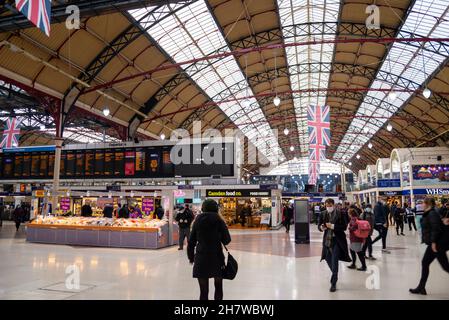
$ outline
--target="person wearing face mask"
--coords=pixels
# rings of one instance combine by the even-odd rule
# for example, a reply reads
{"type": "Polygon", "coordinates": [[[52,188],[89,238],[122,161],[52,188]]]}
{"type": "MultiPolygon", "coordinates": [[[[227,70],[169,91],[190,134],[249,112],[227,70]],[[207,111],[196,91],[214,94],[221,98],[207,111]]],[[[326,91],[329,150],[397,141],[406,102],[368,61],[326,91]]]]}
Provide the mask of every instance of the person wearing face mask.
{"type": "Polygon", "coordinates": [[[430,264],[436,259],[437,259],[444,270],[449,273],[449,262],[446,253],[449,249],[447,237],[444,232],[445,225],[443,223],[442,218],[435,207],[436,205],[434,198],[426,198],[424,201],[424,212],[422,216],[421,222],[422,242],[426,244],[427,248],[422,259],[422,268],[420,281],[417,287],[413,289],[409,289],[410,293],[426,295],[427,293],[425,288],[429,273],[430,264]]]}
{"type": "Polygon", "coordinates": [[[330,292],[335,292],[338,278],[338,271],[339,261],[352,262],[351,258],[349,256],[348,246],[345,232],[349,222],[348,214],[336,209],[334,200],[329,198],[325,202],[326,210],[321,213],[318,228],[320,232],[324,232],[323,237],[323,247],[321,259],[326,261],[332,273],[330,292]]]}
{"type": "Polygon", "coordinates": [[[371,237],[373,233],[374,227],[374,218],[372,210],[372,205],[370,204],[366,204],[364,211],[361,215],[360,218],[362,220],[368,221],[371,227],[371,229],[369,235],[365,240],[362,250],[365,257],[365,259],[373,260],[377,260],[376,259],[372,254],[373,251],[372,246],[372,239],[371,237]],[[366,253],[368,249],[368,255],[367,257],[366,253]]]}
{"type": "Polygon", "coordinates": [[[374,229],[379,233],[377,237],[372,241],[372,244],[382,239],[382,253],[390,253],[390,251],[386,249],[386,242],[388,231],[388,222],[389,210],[386,204],[385,199],[377,202],[374,208],[374,229]]]}

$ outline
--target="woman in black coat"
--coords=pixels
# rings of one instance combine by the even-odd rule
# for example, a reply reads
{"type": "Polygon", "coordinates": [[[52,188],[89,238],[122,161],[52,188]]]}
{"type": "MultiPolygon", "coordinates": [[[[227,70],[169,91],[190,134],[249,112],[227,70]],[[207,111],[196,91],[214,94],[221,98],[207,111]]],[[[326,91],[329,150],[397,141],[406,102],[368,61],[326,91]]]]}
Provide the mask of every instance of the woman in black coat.
{"type": "Polygon", "coordinates": [[[200,300],[208,300],[209,278],[214,278],[215,290],[214,300],[223,300],[222,274],[225,263],[225,257],[223,253],[222,244],[227,245],[232,241],[227,227],[224,221],[218,214],[218,206],[217,202],[211,199],[206,199],[202,206],[202,213],[195,218],[189,239],[187,251],[189,261],[194,264],[193,269],[193,277],[198,279],[200,290],[200,300]]]}
{"type": "Polygon", "coordinates": [[[426,198],[424,201],[424,213],[421,220],[422,242],[426,244],[427,248],[422,259],[422,269],[421,278],[418,287],[414,289],[410,289],[410,293],[426,295],[427,293],[425,288],[429,273],[429,269],[430,265],[436,258],[444,270],[449,273],[449,262],[446,253],[449,249],[448,242],[444,233],[444,225],[441,217],[435,208],[435,198],[426,198]]]}

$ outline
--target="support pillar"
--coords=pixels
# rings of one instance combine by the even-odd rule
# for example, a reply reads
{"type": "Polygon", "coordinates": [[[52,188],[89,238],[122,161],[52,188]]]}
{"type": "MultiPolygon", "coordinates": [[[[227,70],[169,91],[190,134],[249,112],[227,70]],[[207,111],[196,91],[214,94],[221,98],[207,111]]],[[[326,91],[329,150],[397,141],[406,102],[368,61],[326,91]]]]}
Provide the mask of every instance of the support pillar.
{"type": "Polygon", "coordinates": [[[174,213],[174,190],[164,190],[162,191],[161,202],[162,207],[164,210],[164,214],[167,219],[168,217],[168,228],[169,232],[168,237],[168,241],[169,245],[174,245],[173,231],[174,213]]]}
{"type": "Polygon", "coordinates": [[[52,213],[54,214],[57,207],[58,201],[59,190],[60,178],[60,171],[61,155],[61,151],[63,142],[62,138],[55,137],[55,156],[54,171],[53,176],[52,197],[52,213]]]}

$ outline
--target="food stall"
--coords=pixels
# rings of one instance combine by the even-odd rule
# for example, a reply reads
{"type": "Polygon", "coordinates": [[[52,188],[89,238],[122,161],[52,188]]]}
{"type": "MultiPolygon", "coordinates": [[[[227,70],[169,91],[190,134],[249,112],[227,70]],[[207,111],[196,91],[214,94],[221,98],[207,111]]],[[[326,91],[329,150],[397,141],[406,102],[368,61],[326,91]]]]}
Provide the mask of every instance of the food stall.
{"type": "MultiPolygon", "coordinates": [[[[156,249],[169,246],[168,231],[168,221],[148,218],[144,219],[126,219],[83,217],[69,217],[39,216],[27,226],[27,241],[31,242],[68,245],[79,245],[109,247],[139,248],[146,249],[156,249]]],[[[173,224],[173,241],[176,242],[178,238],[178,228],[176,224],[173,224]]]]}

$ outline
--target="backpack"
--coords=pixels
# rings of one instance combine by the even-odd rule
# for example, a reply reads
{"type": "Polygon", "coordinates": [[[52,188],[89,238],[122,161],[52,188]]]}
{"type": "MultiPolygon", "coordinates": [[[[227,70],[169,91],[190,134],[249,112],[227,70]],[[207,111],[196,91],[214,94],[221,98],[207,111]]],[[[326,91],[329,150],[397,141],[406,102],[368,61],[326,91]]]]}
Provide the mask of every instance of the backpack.
{"type": "Polygon", "coordinates": [[[368,221],[364,220],[359,220],[358,218],[356,222],[357,224],[357,228],[354,232],[354,235],[359,238],[365,239],[369,236],[371,229],[371,227],[368,221]]]}

